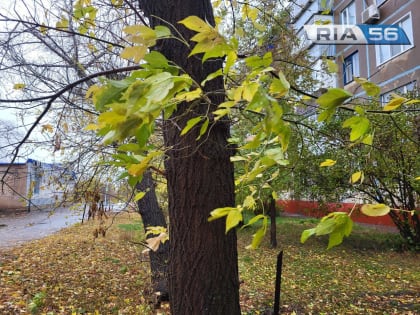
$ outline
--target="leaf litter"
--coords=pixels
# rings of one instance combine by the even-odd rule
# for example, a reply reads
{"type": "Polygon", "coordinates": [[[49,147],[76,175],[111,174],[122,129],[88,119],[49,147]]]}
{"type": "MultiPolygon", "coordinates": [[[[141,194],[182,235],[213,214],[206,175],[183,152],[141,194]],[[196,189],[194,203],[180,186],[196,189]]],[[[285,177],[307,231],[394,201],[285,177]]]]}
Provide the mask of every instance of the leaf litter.
{"type": "MultiPolygon", "coordinates": [[[[267,239],[257,251],[244,249],[257,226],[239,232],[239,257],[241,309],[243,314],[264,314],[264,310],[272,307],[275,275],[275,260],[280,249],[284,250],[281,302],[283,314],[420,314],[420,285],[419,254],[411,252],[398,252],[395,247],[397,235],[357,228],[349,238],[340,246],[331,250],[325,250],[326,238],[314,239],[303,245],[299,243],[300,233],[311,225],[310,221],[294,219],[281,219],[278,226],[279,249],[271,249],[267,239]]],[[[170,314],[167,304],[159,310],[154,310],[150,289],[149,263],[141,248],[132,241],[139,237],[139,229],[130,230],[119,228],[139,221],[138,214],[123,214],[107,221],[105,226],[111,226],[104,237],[93,237],[99,222],[91,221],[64,229],[48,237],[8,249],[0,249],[0,314],[128,314],[170,314]]]]}

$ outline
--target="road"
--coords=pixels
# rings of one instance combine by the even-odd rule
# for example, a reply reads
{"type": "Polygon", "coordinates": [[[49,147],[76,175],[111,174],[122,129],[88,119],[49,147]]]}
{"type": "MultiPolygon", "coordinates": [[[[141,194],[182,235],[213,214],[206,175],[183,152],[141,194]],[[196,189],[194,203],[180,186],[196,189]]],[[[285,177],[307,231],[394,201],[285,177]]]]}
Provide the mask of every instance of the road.
{"type": "Polygon", "coordinates": [[[59,208],[52,213],[46,210],[34,210],[29,213],[11,214],[5,215],[0,213],[0,248],[12,247],[31,240],[42,238],[55,232],[61,229],[82,221],[82,213],[77,213],[65,208],[59,208]]]}

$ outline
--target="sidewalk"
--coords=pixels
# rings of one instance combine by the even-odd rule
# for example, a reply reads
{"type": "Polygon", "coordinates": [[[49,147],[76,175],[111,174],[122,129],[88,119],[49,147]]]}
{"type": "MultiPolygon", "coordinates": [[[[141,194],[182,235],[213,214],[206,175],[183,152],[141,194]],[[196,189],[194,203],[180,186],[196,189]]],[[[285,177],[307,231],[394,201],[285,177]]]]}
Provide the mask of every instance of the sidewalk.
{"type": "Polygon", "coordinates": [[[31,240],[42,238],[55,232],[61,229],[72,225],[78,222],[81,222],[82,217],[82,213],[77,213],[66,208],[60,208],[53,211],[52,213],[48,210],[34,210],[30,212],[23,212],[16,214],[0,214],[0,248],[12,247],[31,240]]]}

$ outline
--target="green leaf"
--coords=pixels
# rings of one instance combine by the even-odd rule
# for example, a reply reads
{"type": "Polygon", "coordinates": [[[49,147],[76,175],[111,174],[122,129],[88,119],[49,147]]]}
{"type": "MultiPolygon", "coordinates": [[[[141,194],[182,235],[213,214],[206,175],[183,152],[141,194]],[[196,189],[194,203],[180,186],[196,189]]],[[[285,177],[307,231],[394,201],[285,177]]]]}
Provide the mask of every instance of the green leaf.
{"type": "Polygon", "coordinates": [[[198,140],[204,135],[207,130],[209,125],[209,120],[207,116],[206,118],[200,129],[199,135],[196,140],[198,140]]]}
{"type": "Polygon", "coordinates": [[[362,143],[367,145],[372,146],[373,142],[373,136],[372,134],[368,134],[364,136],[362,140],[362,143]]]}
{"type": "Polygon", "coordinates": [[[231,110],[232,109],[226,108],[221,108],[213,112],[214,116],[215,114],[215,118],[214,118],[216,121],[220,119],[226,115],[230,114],[231,110]]]}
{"type": "Polygon", "coordinates": [[[347,119],[343,122],[343,127],[346,128],[351,128],[350,137],[350,141],[355,141],[363,137],[369,131],[370,125],[370,120],[365,117],[358,116],[354,116],[347,119]]]}
{"type": "Polygon", "coordinates": [[[278,98],[281,97],[285,96],[288,92],[290,88],[290,84],[285,77],[283,73],[283,72],[280,71],[278,75],[279,75],[279,79],[275,78],[273,79],[269,89],[270,93],[272,93],[274,97],[278,98]]]}
{"type": "Polygon", "coordinates": [[[155,30],[155,34],[157,38],[162,38],[169,37],[171,36],[171,32],[169,28],[165,26],[159,25],[157,26],[156,26],[154,30],[155,30]]]}
{"type": "Polygon", "coordinates": [[[318,115],[318,119],[316,119],[320,122],[325,121],[329,121],[335,113],[336,109],[337,108],[328,108],[330,109],[325,109],[318,115]]]}
{"type": "Polygon", "coordinates": [[[328,234],[334,231],[336,226],[336,223],[334,219],[334,216],[330,215],[323,217],[320,222],[316,227],[315,229],[315,233],[317,236],[324,235],[328,234]]]}
{"type": "Polygon", "coordinates": [[[181,135],[184,135],[189,131],[197,124],[202,120],[202,119],[201,115],[200,117],[196,117],[189,120],[188,121],[186,125],[181,132],[181,135]]]}
{"type": "Polygon", "coordinates": [[[315,235],[315,228],[311,228],[311,229],[304,230],[301,235],[300,241],[302,244],[306,242],[306,241],[310,236],[315,235]]]}
{"type": "Polygon", "coordinates": [[[346,90],[339,88],[329,88],[327,92],[323,94],[317,99],[317,103],[323,108],[327,108],[336,107],[340,105],[345,101],[354,95],[346,90]]]}
{"type": "Polygon", "coordinates": [[[219,69],[214,72],[209,74],[206,78],[206,79],[201,82],[202,87],[203,86],[209,81],[210,81],[215,78],[223,75],[223,71],[221,68],[219,69]]]}
{"type": "Polygon", "coordinates": [[[205,52],[202,58],[203,62],[211,58],[223,57],[227,55],[233,48],[226,43],[225,42],[224,38],[220,36],[219,36],[212,40],[213,44],[213,47],[205,52]]]}
{"type": "Polygon", "coordinates": [[[380,93],[380,87],[374,83],[367,80],[368,79],[362,78],[357,78],[356,76],[355,81],[361,85],[361,86],[365,91],[368,96],[372,96],[374,97],[379,95],[380,93]]]}
{"type": "Polygon", "coordinates": [[[151,125],[145,124],[143,124],[140,128],[139,127],[135,133],[135,135],[137,142],[137,146],[138,144],[139,148],[143,148],[146,144],[149,139],[153,129],[151,125]]]}
{"type": "Polygon", "coordinates": [[[272,62],[272,55],[270,51],[269,53],[267,53],[262,57],[261,57],[254,55],[246,58],[245,61],[246,65],[253,70],[259,68],[266,68],[270,66],[272,62]]]}
{"type": "Polygon", "coordinates": [[[333,247],[338,245],[342,243],[344,236],[342,232],[340,231],[332,231],[334,232],[330,233],[329,238],[328,245],[327,249],[331,249],[333,247]]]}
{"type": "Polygon", "coordinates": [[[144,60],[149,64],[155,69],[166,69],[169,65],[167,58],[162,54],[160,52],[154,51],[152,51],[150,52],[144,56],[144,60]]]}
{"type": "Polygon", "coordinates": [[[267,216],[263,215],[264,214],[261,214],[257,215],[250,219],[247,224],[243,225],[242,228],[243,229],[250,226],[254,224],[260,220],[267,220],[267,216]]]}
{"type": "Polygon", "coordinates": [[[265,235],[266,231],[266,227],[264,226],[257,230],[257,231],[253,236],[253,238],[251,244],[246,247],[248,249],[257,249],[261,243],[265,235]]]}
{"type": "Polygon", "coordinates": [[[125,144],[121,144],[123,145],[119,146],[117,150],[119,151],[130,152],[135,152],[139,151],[140,147],[137,143],[127,143],[125,144]]]}
{"type": "Polygon", "coordinates": [[[225,233],[227,234],[230,230],[238,225],[243,219],[242,213],[239,208],[233,208],[228,214],[226,220],[226,228],[225,233]]]}
{"type": "Polygon", "coordinates": [[[391,209],[390,208],[390,207],[384,204],[364,204],[361,208],[361,212],[366,215],[369,216],[383,216],[389,213],[391,209]]]}
{"type": "Polygon", "coordinates": [[[352,230],[353,222],[349,216],[347,212],[333,212],[323,217],[319,223],[315,228],[306,230],[302,232],[301,238],[301,242],[304,243],[308,238],[314,234],[318,236],[323,235],[329,235],[329,241],[327,249],[329,249],[335,246],[340,244],[343,240],[344,236],[349,236],[352,230]]]}
{"type": "Polygon", "coordinates": [[[267,156],[269,157],[273,160],[278,164],[281,165],[288,165],[289,163],[290,162],[286,159],[285,158],[283,151],[280,147],[276,147],[276,148],[267,149],[264,153],[266,157],[267,156]]]}

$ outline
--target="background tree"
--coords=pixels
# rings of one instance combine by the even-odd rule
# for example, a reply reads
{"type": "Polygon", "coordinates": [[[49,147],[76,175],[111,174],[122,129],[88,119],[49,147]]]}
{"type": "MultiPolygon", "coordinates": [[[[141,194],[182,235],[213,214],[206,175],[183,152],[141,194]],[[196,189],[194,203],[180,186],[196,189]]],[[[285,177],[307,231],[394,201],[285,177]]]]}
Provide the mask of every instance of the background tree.
{"type": "MultiPolygon", "coordinates": [[[[378,203],[389,205],[398,211],[390,211],[389,214],[404,239],[411,245],[418,246],[419,242],[419,214],[412,211],[418,208],[419,192],[419,183],[415,179],[416,172],[419,168],[419,143],[417,135],[417,110],[413,109],[387,114],[371,116],[371,121],[375,126],[375,142],[371,145],[362,144],[354,145],[348,142],[349,132],[340,128],[344,121],[352,116],[348,113],[343,112],[336,116],[332,122],[314,129],[313,133],[307,133],[304,138],[311,142],[300,148],[301,157],[293,172],[293,179],[290,183],[295,199],[308,198],[323,202],[339,202],[347,199],[356,200],[356,203],[362,204],[367,200],[374,200],[378,203]],[[333,157],[341,164],[328,168],[320,168],[321,162],[333,157]],[[347,174],[356,174],[360,172],[360,178],[353,182],[347,174]],[[331,135],[335,132],[334,137],[325,135],[331,135]]],[[[378,103],[372,102],[370,106],[370,110],[379,110],[378,103]]],[[[297,152],[295,147],[289,152],[297,152]]]]}
{"type": "MultiPolygon", "coordinates": [[[[21,156],[25,158],[32,152],[41,159],[45,159],[39,151],[47,152],[50,161],[57,161],[65,164],[67,169],[74,171],[77,175],[77,182],[75,192],[65,194],[66,199],[60,201],[59,205],[68,202],[77,203],[82,202],[86,211],[89,204],[97,207],[104,202],[126,197],[124,201],[127,205],[132,192],[119,196],[111,194],[122,190],[118,187],[128,182],[115,176],[115,172],[121,172],[117,165],[111,165],[116,148],[111,145],[106,147],[94,132],[84,129],[88,124],[96,120],[98,113],[85,98],[87,88],[98,81],[101,75],[117,78],[129,63],[118,56],[124,39],[121,35],[122,27],[140,22],[141,18],[138,14],[128,13],[121,7],[122,3],[103,1],[96,1],[94,6],[85,1],[57,1],[44,7],[42,3],[32,4],[18,1],[0,15],[1,22],[4,30],[1,34],[1,76],[8,98],[3,97],[4,109],[10,110],[13,104],[14,112],[21,127],[15,127],[23,134],[8,145],[8,160],[21,156]],[[91,200],[95,191],[101,200],[91,200]]],[[[140,210],[145,226],[164,225],[155,223],[157,218],[164,223],[164,215],[156,200],[155,191],[150,178],[138,185],[145,189],[150,185],[150,190],[143,201],[139,201],[140,210]]],[[[157,253],[151,252],[152,279],[156,290],[163,290],[167,293],[162,275],[163,267],[156,267],[156,260],[167,261],[168,245],[161,247],[157,253]]]]}

